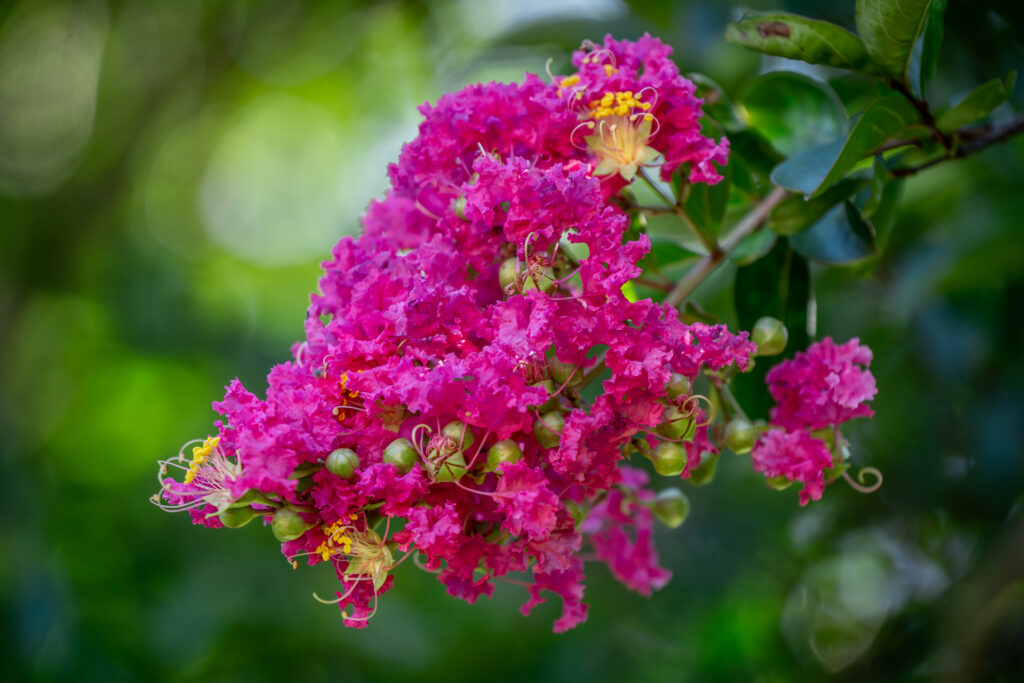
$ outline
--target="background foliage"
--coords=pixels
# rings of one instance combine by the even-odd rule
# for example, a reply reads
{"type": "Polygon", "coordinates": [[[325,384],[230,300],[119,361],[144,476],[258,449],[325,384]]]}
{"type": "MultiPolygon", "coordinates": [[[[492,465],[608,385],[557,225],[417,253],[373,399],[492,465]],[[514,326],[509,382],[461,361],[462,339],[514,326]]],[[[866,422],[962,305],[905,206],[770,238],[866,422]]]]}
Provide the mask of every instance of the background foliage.
{"type": "MultiPolygon", "coordinates": [[[[336,613],[308,597],[334,580],[312,569],[294,573],[259,527],[213,533],[149,506],[156,461],[210,426],[210,403],[235,374],[254,389],[300,334],[307,296],[331,244],[353,230],[367,200],[385,188],[385,166],[416,130],[415,105],[470,82],[543,71],[548,55],[563,74],[571,47],[609,31],[632,39],[647,29],[676,47],[681,68],[709,75],[741,106],[744,119],[785,154],[828,140],[866,102],[857,82],[832,71],[754,54],[724,40],[726,23],[741,16],[729,2],[555,1],[164,3],[96,2],[25,2],[0,5],[0,495],[4,520],[0,537],[0,677],[5,679],[428,680],[898,680],[1014,680],[1024,666],[1024,519],[1020,513],[1024,478],[1024,238],[1024,139],[907,178],[881,255],[841,269],[810,265],[819,336],[860,337],[874,348],[878,417],[851,429],[856,461],[883,469],[886,485],[870,497],[836,484],[819,503],[800,510],[793,495],[770,492],[746,461],[722,457],[716,487],[689,491],[694,510],[685,526],[658,539],[674,581],[650,601],[627,592],[597,566],[589,572],[590,621],[565,636],[551,635],[552,604],[525,620],[515,610],[525,596],[513,586],[499,586],[494,599],[471,607],[446,597],[440,585],[409,567],[368,631],[346,631],[336,613]],[[799,77],[759,72],[797,69],[799,77]]],[[[949,1],[936,73],[922,92],[943,103],[1024,65],[1024,11],[1018,3],[949,1]]],[[[783,9],[853,27],[852,1],[746,3],[750,9],[783,9]]],[[[703,306],[733,316],[735,265],[729,265],[697,291],[703,306]]],[[[993,117],[1006,118],[1024,99],[1013,92],[993,117]]]]}

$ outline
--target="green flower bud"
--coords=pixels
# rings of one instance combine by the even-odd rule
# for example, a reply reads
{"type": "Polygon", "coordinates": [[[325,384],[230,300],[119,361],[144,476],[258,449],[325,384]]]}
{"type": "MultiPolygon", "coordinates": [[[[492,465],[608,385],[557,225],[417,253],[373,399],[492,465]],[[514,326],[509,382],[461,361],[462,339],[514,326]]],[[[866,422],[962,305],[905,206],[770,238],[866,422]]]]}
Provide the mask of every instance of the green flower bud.
{"type": "Polygon", "coordinates": [[[560,436],[564,428],[565,422],[564,417],[560,411],[550,411],[541,415],[539,419],[535,421],[533,428],[533,432],[536,438],[543,448],[554,448],[558,446],[560,442],[560,436]]]}
{"type": "Polygon", "coordinates": [[[813,437],[824,441],[830,451],[834,451],[835,447],[835,430],[831,427],[824,428],[811,431],[810,434],[813,437]]]}
{"type": "Polygon", "coordinates": [[[458,447],[463,450],[467,450],[471,447],[475,440],[471,430],[467,426],[464,422],[454,420],[445,425],[442,430],[443,435],[454,440],[458,447]]]}
{"type": "Polygon", "coordinates": [[[359,460],[357,455],[353,450],[346,448],[340,448],[331,452],[325,461],[325,467],[329,472],[338,476],[343,479],[352,479],[355,475],[355,471],[359,464],[359,460]]]}
{"type": "Polygon", "coordinates": [[[671,378],[666,387],[666,393],[670,399],[675,399],[681,396],[689,395],[692,389],[692,381],[687,377],[679,373],[672,373],[671,378]]]}
{"type": "Polygon", "coordinates": [[[757,429],[750,421],[742,417],[737,417],[728,423],[725,428],[724,437],[725,445],[735,453],[740,455],[748,453],[752,450],[757,438],[757,429]]]}
{"type": "Polygon", "coordinates": [[[530,387],[537,387],[545,389],[548,395],[548,399],[537,407],[539,412],[547,412],[555,409],[559,407],[559,402],[558,397],[552,395],[557,389],[553,380],[547,379],[531,384],[530,387]]]}
{"type": "Polygon", "coordinates": [[[504,463],[511,463],[518,462],[523,456],[522,450],[515,442],[510,439],[506,439],[495,444],[488,449],[487,461],[485,471],[496,471],[499,464],[504,463]]]}
{"type": "Polygon", "coordinates": [[[568,382],[568,386],[577,386],[583,379],[583,370],[579,366],[572,364],[564,363],[553,357],[548,360],[548,367],[551,378],[560,386],[568,382]]]}
{"type": "Polygon", "coordinates": [[[679,476],[687,465],[687,457],[685,449],[681,444],[673,442],[661,442],[652,451],[650,457],[656,472],[663,476],[679,476]]]}
{"type": "Polygon", "coordinates": [[[259,514],[250,506],[241,506],[239,507],[230,507],[224,510],[219,513],[219,518],[222,524],[228,528],[239,528],[247,524],[259,514]]]}
{"type": "Polygon", "coordinates": [[[670,404],[663,413],[662,418],[662,422],[656,427],[655,431],[660,435],[666,438],[675,440],[690,441],[695,434],[696,425],[693,418],[684,416],[682,412],[674,405],[670,404]]]}
{"type": "Polygon", "coordinates": [[[690,502],[683,492],[677,488],[670,488],[658,492],[651,507],[655,516],[670,529],[678,528],[687,518],[690,512],[690,502]]]}
{"type": "Polygon", "coordinates": [[[456,451],[446,457],[439,457],[436,463],[436,468],[434,479],[437,482],[451,482],[460,480],[467,472],[466,463],[462,451],[456,451]]]}
{"type": "Polygon", "coordinates": [[[783,491],[793,484],[794,481],[784,476],[778,476],[776,477],[771,477],[766,480],[768,485],[776,491],[783,491]]]}
{"type": "Polygon", "coordinates": [[[271,525],[272,531],[276,539],[281,542],[285,542],[297,539],[310,527],[301,516],[300,514],[289,508],[280,508],[275,513],[271,525]]]}
{"type": "Polygon", "coordinates": [[[716,472],[719,455],[703,452],[701,462],[692,472],[688,481],[695,486],[701,487],[713,481],[716,472]]]}
{"type": "Polygon", "coordinates": [[[418,461],[419,457],[416,450],[408,439],[404,438],[400,438],[391,442],[385,449],[383,455],[383,462],[394,464],[402,475],[409,472],[418,461]]]}
{"type": "Polygon", "coordinates": [[[499,283],[503,290],[506,290],[515,283],[517,275],[517,267],[518,259],[514,257],[509,257],[503,261],[500,267],[498,276],[499,278],[499,283]]]}
{"type": "Polygon", "coordinates": [[[751,339],[757,346],[756,356],[772,356],[781,353],[785,348],[788,341],[788,332],[784,324],[776,318],[766,316],[757,320],[751,334],[751,339]]]}
{"type": "Polygon", "coordinates": [[[455,200],[453,204],[453,208],[454,212],[458,218],[462,220],[466,220],[465,210],[467,202],[465,195],[462,195],[455,200]]]}

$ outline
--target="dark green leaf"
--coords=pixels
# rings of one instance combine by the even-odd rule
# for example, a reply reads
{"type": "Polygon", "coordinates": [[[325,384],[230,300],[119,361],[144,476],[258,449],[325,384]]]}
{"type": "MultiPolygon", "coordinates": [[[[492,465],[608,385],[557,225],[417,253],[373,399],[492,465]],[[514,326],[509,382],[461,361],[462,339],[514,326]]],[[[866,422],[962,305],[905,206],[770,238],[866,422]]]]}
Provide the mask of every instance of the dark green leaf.
{"type": "Polygon", "coordinates": [[[855,18],[857,30],[869,55],[892,80],[907,86],[919,94],[920,82],[920,63],[923,46],[918,44],[927,27],[931,5],[939,0],[857,0],[855,18]],[[919,51],[913,66],[915,48],[919,51]]]}
{"type": "Polygon", "coordinates": [[[687,73],[686,77],[696,85],[696,95],[703,100],[703,110],[723,127],[726,132],[733,133],[746,129],[747,124],[739,118],[733,105],[722,87],[708,76],[697,73],[687,73]]]}
{"type": "Polygon", "coordinates": [[[969,93],[957,104],[939,116],[936,124],[942,130],[951,132],[985,117],[1008,99],[1012,91],[1016,78],[1016,70],[1009,74],[1005,80],[994,79],[976,88],[969,93]]]}
{"type": "Polygon", "coordinates": [[[937,66],[943,35],[943,17],[948,0],[933,0],[929,7],[924,30],[918,40],[912,53],[909,71],[909,84],[912,92],[919,98],[923,98],[923,93],[937,66]]]}
{"type": "Polygon", "coordinates": [[[848,124],[846,115],[840,100],[827,84],[793,72],[777,71],[765,74],[753,80],[745,90],[741,98],[747,121],[778,150],[787,156],[804,149],[818,145],[842,136],[846,133],[848,124]]]}
{"type": "Polygon", "coordinates": [[[686,200],[683,205],[684,210],[704,235],[713,238],[717,235],[728,203],[731,183],[730,183],[732,163],[720,170],[723,180],[714,185],[699,183],[689,186],[686,200]]]}
{"type": "Polygon", "coordinates": [[[877,73],[877,68],[872,62],[862,42],[856,35],[837,25],[788,13],[765,12],[745,15],[740,21],[728,24],[726,31],[726,39],[758,52],[818,64],[868,73],[877,73]]]}
{"type": "Polygon", "coordinates": [[[838,183],[819,196],[808,200],[800,195],[791,195],[774,207],[769,215],[769,225],[777,234],[788,236],[798,233],[817,221],[838,203],[847,199],[867,184],[866,180],[859,178],[849,178],[838,183]]]}
{"type": "Polygon", "coordinates": [[[858,208],[850,201],[845,201],[827,212],[821,219],[805,230],[791,237],[792,247],[808,259],[827,264],[848,264],[863,260],[875,253],[876,249],[874,229],[864,218],[858,208]]]}
{"type": "Polygon", "coordinates": [[[776,167],[771,174],[773,182],[789,189],[813,196],[821,193],[891,137],[913,124],[918,118],[916,110],[902,96],[894,95],[874,100],[856,121],[847,140],[841,139],[797,153],[776,167]]]}
{"type": "Polygon", "coordinates": [[[734,292],[736,310],[739,327],[748,330],[752,329],[757,319],[765,315],[776,317],[786,325],[789,333],[789,343],[783,356],[758,358],[753,370],[738,376],[733,381],[734,393],[751,418],[767,417],[772,398],[764,389],[765,375],[772,365],[786,356],[791,356],[794,350],[805,348],[808,342],[808,305],[811,295],[811,279],[807,261],[792,249],[787,239],[779,238],[774,247],[765,257],[737,270],[734,292]]]}

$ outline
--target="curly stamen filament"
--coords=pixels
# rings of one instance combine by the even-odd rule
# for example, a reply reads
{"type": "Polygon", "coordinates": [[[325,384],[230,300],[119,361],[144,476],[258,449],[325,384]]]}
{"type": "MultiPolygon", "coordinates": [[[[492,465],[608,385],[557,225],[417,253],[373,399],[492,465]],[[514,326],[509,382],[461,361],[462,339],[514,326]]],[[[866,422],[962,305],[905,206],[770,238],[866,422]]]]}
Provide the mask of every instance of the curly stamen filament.
{"type": "Polygon", "coordinates": [[[879,489],[883,482],[883,477],[881,473],[877,468],[871,467],[864,467],[857,474],[857,481],[845,470],[842,476],[850,487],[861,493],[871,493],[879,489]],[[865,475],[872,475],[876,480],[871,484],[865,484],[864,479],[865,475]]]}
{"type": "Polygon", "coordinates": [[[568,275],[563,278],[557,279],[552,278],[552,282],[557,285],[559,285],[569,280],[575,276],[580,271],[581,267],[580,265],[568,275]]]}
{"type": "Polygon", "coordinates": [[[369,580],[369,577],[357,577],[352,579],[353,585],[343,594],[337,597],[336,599],[328,600],[321,598],[315,592],[312,594],[315,599],[322,604],[329,605],[335,605],[345,600],[355,591],[358,586],[358,583],[362,581],[369,580]]]}
{"type": "Polygon", "coordinates": [[[715,415],[715,407],[712,401],[706,396],[699,394],[695,394],[686,399],[680,408],[681,413],[685,408],[687,417],[691,417],[696,414],[699,407],[697,404],[701,399],[708,405],[707,418],[705,422],[697,424],[697,428],[705,427],[709,425],[713,422],[715,415]],[[693,402],[692,406],[688,405],[693,402]]]}
{"type": "Polygon", "coordinates": [[[581,151],[588,151],[588,146],[584,144],[581,144],[576,141],[576,133],[582,128],[587,128],[593,134],[596,124],[592,121],[584,121],[577,125],[570,134],[570,143],[577,149],[581,151]]]}

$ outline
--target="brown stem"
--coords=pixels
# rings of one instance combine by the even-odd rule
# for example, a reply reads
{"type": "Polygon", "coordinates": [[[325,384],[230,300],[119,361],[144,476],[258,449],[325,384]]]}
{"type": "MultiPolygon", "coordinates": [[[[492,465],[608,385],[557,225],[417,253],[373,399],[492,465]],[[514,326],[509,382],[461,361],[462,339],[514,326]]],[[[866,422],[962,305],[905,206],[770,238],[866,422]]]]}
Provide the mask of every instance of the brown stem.
{"type": "Polygon", "coordinates": [[[676,307],[702,283],[738,245],[742,240],[761,226],[771,210],[787,195],[785,188],[777,187],[769,194],[734,226],[733,228],[709,254],[701,258],[697,263],[664,299],[663,303],[676,307]]]}
{"type": "Polygon", "coordinates": [[[901,177],[909,176],[949,160],[960,159],[976,153],[990,146],[1003,141],[1019,133],[1024,131],[1024,114],[1020,114],[1014,118],[1001,124],[989,127],[985,133],[976,137],[972,135],[970,141],[942,156],[916,166],[891,170],[892,176],[901,177]]]}

